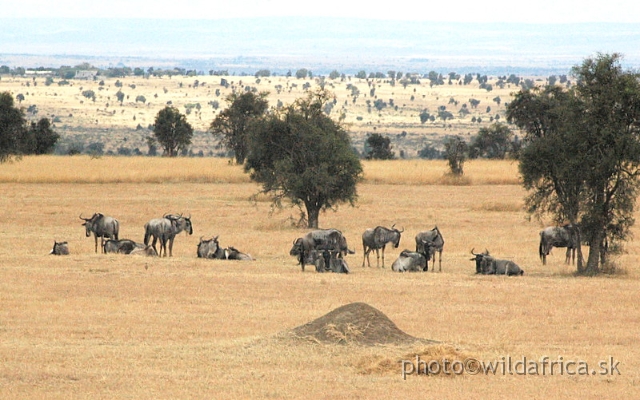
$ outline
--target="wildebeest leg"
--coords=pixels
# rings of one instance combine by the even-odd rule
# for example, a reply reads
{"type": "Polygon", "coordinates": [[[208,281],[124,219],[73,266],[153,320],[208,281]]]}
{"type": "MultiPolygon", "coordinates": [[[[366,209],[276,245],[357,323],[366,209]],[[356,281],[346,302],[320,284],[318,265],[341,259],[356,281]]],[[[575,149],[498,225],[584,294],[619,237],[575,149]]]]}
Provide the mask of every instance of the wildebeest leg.
{"type": "MultiPolygon", "coordinates": [[[[441,264],[442,252],[443,251],[438,251],[439,267],[439,272],[442,272],[441,264]]],[[[435,265],[435,252],[434,255],[434,261],[433,265],[435,265]]]]}
{"type": "Polygon", "coordinates": [[[365,267],[365,258],[367,261],[370,268],[369,253],[372,250],[363,244],[363,258],[362,267],[365,267]]]}
{"type": "Polygon", "coordinates": [[[98,241],[98,239],[97,234],[94,233],[95,249],[95,253],[97,253],[98,241]]]}
{"type": "MultiPolygon", "coordinates": [[[[174,237],[173,235],[168,238],[169,246],[169,256],[172,257],[172,250],[174,238],[175,236],[174,237]]],[[[166,248],[165,250],[165,255],[166,253],[166,248]]]]}
{"type": "Polygon", "coordinates": [[[384,262],[384,257],[385,249],[386,245],[383,245],[381,250],[382,254],[382,268],[384,268],[385,267],[384,262]]]}
{"type": "MultiPolygon", "coordinates": [[[[156,243],[158,238],[154,235],[153,236],[153,240],[151,245],[156,252],[161,258],[161,251],[159,254],[156,247],[156,243]]],[[[162,248],[161,249],[162,251],[162,248]]]]}

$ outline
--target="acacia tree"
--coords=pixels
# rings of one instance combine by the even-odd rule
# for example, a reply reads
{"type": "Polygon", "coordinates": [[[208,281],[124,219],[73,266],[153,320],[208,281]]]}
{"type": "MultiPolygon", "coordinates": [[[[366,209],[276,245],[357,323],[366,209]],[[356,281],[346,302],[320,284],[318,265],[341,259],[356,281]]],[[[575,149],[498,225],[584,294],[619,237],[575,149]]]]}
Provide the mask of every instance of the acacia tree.
{"type": "Polygon", "coordinates": [[[525,132],[525,146],[522,150],[519,167],[525,188],[530,192],[526,200],[530,212],[539,215],[552,214],[557,222],[566,221],[579,224],[582,237],[590,245],[587,263],[583,267],[579,253],[578,273],[592,275],[598,273],[605,262],[609,248],[608,243],[625,240],[634,221],[633,216],[635,200],[640,188],[640,86],[638,74],[621,70],[619,54],[605,55],[600,54],[594,58],[589,58],[571,70],[578,83],[569,90],[564,90],[558,86],[548,86],[542,90],[522,89],[507,108],[507,118],[525,132]]]}
{"type": "Polygon", "coordinates": [[[374,159],[389,160],[395,158],[395,153],[391,149],[390,139],[379,134],[374,133],[367,138],[365,142],[365,159],[374,159]]]}
{"type": "Polygon", "coordinates": [[[175,157],[180,151],[184,150],[191,144],[191,140],[193,136],[193,127],[186,121],[186,116],[182,114],[174,107],[168,106],[158,112],[155,119],[154,129],[154,135],[156,140],[163,148],[165,154],[171,157],[175,157]]]}
{"type": "Polygon", "coordinates": [[[267,92],[262,92],[258,94],[251,92],[246,92],[242,94],[234,93],[230,95],[226,99],[230,106],[219,114],[211,123],[209,130],[213,135],[222,135],[223,144],[230,150],[234,152],[236,163],[243,164],[247,155],[247,142],[248,128],[253,119],[261,117],[266,111],[268,107],[267,92]]]}
{"type": "Polygon", "coordinates": [[[468,146],[464,139],[458,136],[447,138],[444,144],[445,148],[445,158],[447,159],[451,174],[455,176],[462,176],[464,173],[464,164],[467,158],[468,146]]]}
{"type": "Polygon", "coordinates": [[[51,121],[47,118],[42,118],[37,123],[32,121],[27,133],[26,138],[23,142],[23,152],[26,154],[32,154],[39,155],[51,153],[57,141],[61,137],[51,127],[51,121]]]}
{"type": "Polygon", "coordinates": [[[323,113],[324,105],[333,98],[328,91],[318,90],[279,111],[275,111],[253,124],[249,135],[249,151],[245,165],[245,171],[250,173],[252,180],[262,184],[262,193],[271,194],[275,205],[281,205],[282,200],[286,199],[299,206],[304,205],[306,209],[309,228],[317,228],[320,211],[335,207],[338,203],[349,202],[352,206],[357,198],[356,185],[362,174],[362,167],[356,154],[352,149],[348,132],[339,124],[323,113]]]}
{"type": "Polygon", "coordinates": [[[22,110],[14,106],[14,100],[12,96],[9,92],[2,92],[0,95],[0,162],[7,161],[13,155],[19,155],[21,152],[21,143],[26,135],[26,120],[22,110]]]}
{"type": "Polygon", "coordinates": [[[477,136],[472,140],[469,146],[469,158],[475,158],[504,159],[511,148],[511,143],[513,134],[506,124],[495,123],[490,126],[479,129],[477,136]]]}

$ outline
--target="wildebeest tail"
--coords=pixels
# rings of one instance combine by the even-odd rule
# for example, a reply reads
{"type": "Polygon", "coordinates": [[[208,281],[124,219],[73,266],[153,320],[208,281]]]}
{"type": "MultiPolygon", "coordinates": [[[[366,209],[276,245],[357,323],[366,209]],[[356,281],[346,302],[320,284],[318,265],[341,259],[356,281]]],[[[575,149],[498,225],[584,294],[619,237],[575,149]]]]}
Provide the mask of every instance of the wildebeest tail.
{"type": "Polygon", "coordinates": [[[544,260],[544,256],[546,256],[546,241],[544,235],[544,234],[541,230],[540,235],[539,254],[540,259],[543,260],[544,260]]]}
{"type": "Polygon", "coordinates": [[[150,233],[149,225],[147,224],[144,225],[145,229],[144,242],[145,246],[149,245],[150,233]]]}

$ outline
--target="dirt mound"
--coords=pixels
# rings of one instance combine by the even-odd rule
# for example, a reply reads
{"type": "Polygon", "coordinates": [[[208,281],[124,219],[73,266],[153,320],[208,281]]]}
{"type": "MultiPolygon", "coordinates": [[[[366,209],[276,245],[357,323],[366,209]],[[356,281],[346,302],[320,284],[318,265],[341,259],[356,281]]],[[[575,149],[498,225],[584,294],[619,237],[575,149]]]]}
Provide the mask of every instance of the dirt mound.
{"type": "Polygon", "coordinates": [[[419,342],[432,342],[427,340],[419,339],[407,334],[398,328],[384,313],[365,303],[358,302],[342,306],[317,319],[306,324],[295,328],[289,332],[295,337],[321,343],[340,344],[355,344],[368,346],[394,344],[405,344],[419,342]]]}

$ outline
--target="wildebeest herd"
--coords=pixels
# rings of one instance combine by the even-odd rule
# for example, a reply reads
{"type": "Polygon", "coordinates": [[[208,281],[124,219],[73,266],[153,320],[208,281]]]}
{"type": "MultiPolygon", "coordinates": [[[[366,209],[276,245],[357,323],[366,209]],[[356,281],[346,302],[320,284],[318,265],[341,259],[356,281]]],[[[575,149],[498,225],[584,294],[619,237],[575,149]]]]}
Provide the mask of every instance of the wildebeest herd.
{"type": "MultiPolygon", "coordinates": [[[[142,244],[129,239],[119,239],[119,223],[117,219],[97,213],[90,218],[79,217],[84,223],[86,237],[94,236],[96,254],[98,250],[98,238],[100,238],[102,253],[136,254],[148,256],[167,256],[167,244],[169,256],[172,256],[173,243],[176,236],[183,231],[190,235],[194,234],[190,216],[186,217],[181,214],[166,214],[161,218],[152,219],[144,225],[144,238],[142,244]],[[158,242],[160,247],[159,252],[156,246],[158,242]]],[[[296,257],[303,273],[307,264],[314,265],[317,272],[350,273],[345,257],[356,252],[347,246],[347,240],[339,229],[316,229],[295,240],[289,254],[296,257]]],[[[438,271],[442,272],[442,254],[445,241],[437,226],[432,229],[420,232],[415,237],[415,251],[404,249],[392,264],[391,269],[396,272],[407,272],[428,271],[430,261],[435,272],[436,253],[438,253],[438,271]]],[[[546,265],[546,257],[553,247],[567,247],[565,263],[575,262],[575,254],[580,244],[578,227],[570,224],[562,226],[547,227],[540,232],[539,256],[542,262],[546,265]]],[[[375,250],[378,268],[382,257],[382,268],[385,268],[385,249],[388,243],[398,249],[404,229],[398,230],[394,225],[390,228],[379,226],[367,229],[362,233],[363,256],[362,267],[371,266],[369,258],[371,252],[375,250]]],[[[525,273],[514,261],[495,258],[487,249],[482,253],[475,253],[472,248],[471,253],[476,264],[476,274],[517,276],[525,273]]],[[[252,256],[242,252],[231,246],[224,248],[219,244],[218,235],[208,239],[200,238],[196,252],[197,258],[235,260],[255,260],[252,256]]],[[[55,242],[50,254],[57,255],[70,255],[68,242],[55,242]]]]}
{"type": "MultiPolygon", "coordinates": [[[[80,217],[84,223],[86,237],[94,236],[95,246],[95,252],[98,253],[98,238],[100,238],[102,253],[112,253],[151,256],[167,256],[167,244],[169,256],[172,256],[173,243],[176,236],[183,231],[190,235],[194,234],[190,216],[186,217],[181,214],[166,214],[161,218],[152,219],[144,225],[144,238],[142,244],[129,239],[119,239],[119,223],[117,219],[100,213],[95,213],[91,218],[80,217]],[[159,242],[160,252],[155,246],[159,242]]],[[[217,258],[235,260],[251,260],[252,258],[232,247],[224,249],[218,247],[217,237],[208,241],[201,240],[198,246],[197,256],[207,258],[217,258]],[[215,244],[216,248],[212,250],[212,240],[215,244]]],[[[69,250],[68,242],[60,242],[54,241],[54,246],[50,253],[56,255],[69,255],[69,250]]]]}

